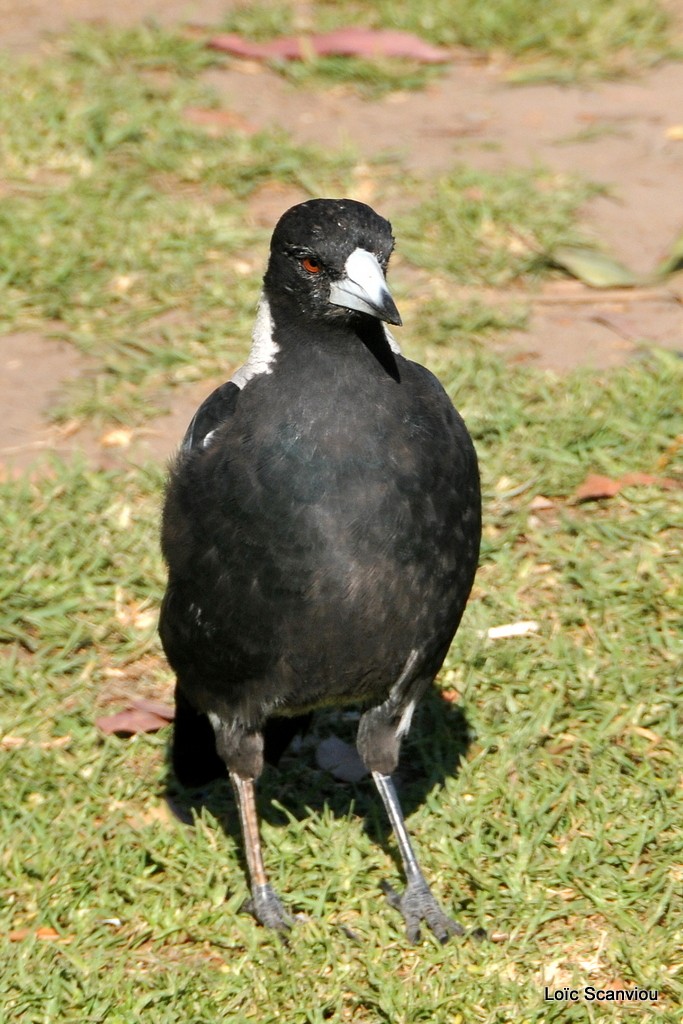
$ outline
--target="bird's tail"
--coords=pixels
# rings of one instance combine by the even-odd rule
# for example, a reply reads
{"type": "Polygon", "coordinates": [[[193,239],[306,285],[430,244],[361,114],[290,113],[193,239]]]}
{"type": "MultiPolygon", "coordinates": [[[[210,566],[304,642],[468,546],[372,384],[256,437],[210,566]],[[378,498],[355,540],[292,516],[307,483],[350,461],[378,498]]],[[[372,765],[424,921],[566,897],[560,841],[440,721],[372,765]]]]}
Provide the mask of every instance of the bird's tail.
{"type": "Polygon", "coordinates": [[[311,713],[290,717],[274,717],[267,720],[263,728],[264,744],[264,758],[269,764],[277,766],[281,757],[297,734],[304,734],[309,727],[312,717],[311,713]]]}

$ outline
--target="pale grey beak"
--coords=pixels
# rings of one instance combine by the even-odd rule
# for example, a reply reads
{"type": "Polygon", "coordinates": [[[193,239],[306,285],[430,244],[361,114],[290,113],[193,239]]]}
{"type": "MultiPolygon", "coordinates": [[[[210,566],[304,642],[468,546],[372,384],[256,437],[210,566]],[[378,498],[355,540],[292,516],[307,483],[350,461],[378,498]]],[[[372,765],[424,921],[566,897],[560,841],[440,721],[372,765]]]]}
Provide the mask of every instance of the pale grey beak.
{"type": "Polygon", "coordinates": [[[365,249],[356,248],[347,259],[345,266],[345,277],[331,283],[330,290],[330,302],[336,305],[365,313],[391,324],[400,326],[402,322],[400,315],[386,283],[384,273],[375,256],[365,249]]]}

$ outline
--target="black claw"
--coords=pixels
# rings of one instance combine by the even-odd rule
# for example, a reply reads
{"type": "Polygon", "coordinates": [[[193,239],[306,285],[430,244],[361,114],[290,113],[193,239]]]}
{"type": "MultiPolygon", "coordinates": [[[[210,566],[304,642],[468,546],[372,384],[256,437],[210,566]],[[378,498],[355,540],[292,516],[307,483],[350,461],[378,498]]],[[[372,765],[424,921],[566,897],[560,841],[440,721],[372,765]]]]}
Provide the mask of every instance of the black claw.
{"type": "Polygon", "coordinates": [[[402,910],[401,903],[401,895],[387,882],[382,880],[380,887],[387,899],[391,907],[400,911],[402,910]]]}
{"type": "Polygon", "coordinates": [[[420,940],[421,935],[420,922],[424,920],[440,943],[445,944],[451,936],[461,936],[465,934],[464,929],[446,915],[433,896],[426,882],[413,881],[409,883],[401,897],[388,882],[381,883],[381,887],[392,907],[399,910],[405,921],[408,941],[416,945],[420,940]]]}

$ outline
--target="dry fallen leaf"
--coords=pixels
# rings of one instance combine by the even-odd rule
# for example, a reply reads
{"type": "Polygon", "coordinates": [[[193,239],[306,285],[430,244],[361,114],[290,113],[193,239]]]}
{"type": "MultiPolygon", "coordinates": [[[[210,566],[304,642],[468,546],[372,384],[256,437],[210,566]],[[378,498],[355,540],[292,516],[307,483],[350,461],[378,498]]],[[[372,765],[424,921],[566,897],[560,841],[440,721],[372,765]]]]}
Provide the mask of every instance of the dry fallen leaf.
{"type": "Polygon", "coordinates": [[[589,474],[577,489],[574,495],[574,500],[578,502],[613,497],[618,493],[622,485],[620,481],[606,476],[595,474],[589,474]]]}
{"type": "Polygon", "coordinates": [[[128,736],[140,733],[155,732],[164,727],[174,719],[174,708],[160,702],[140,698],[132,701],[129,707],[113,715],[103,716],[96,720],[96,727],[106,734],[114,734],[122,736],[128,736]]]}
{"type": "Polygon", "coordinates": [[[531,501],[529,506],[532,511],[541,511],[550,509],[554,507],[554,502],[543,495],[536,495],[531,501]]]}
{"type": "Polygon", "coordinates": [[[630,726],[629,730],[637,735],[649,740],[654,744],[659,744],[662,740],[661,736],[648,728],[637,726],[630,726]]]}
{"type": "Polygon", "coordinates": [[[480,635],[486,636],[489,639],[500,639],[523,636],[528,634],[537,632],[539,628],[538,622],[531,620],[523,620],[512,623],[505,624],[495,627],[491,627],[480,635]]]}
{"type": "Polygon", "coordinates": [[[173,706],[169,705],[164,702],[147,698],[134,698],[131,702],[131,706],[137,710],[145,711],[164,719],[168,722],[174,721],[175,716],[175,710],[173,706]]]}
{"type": "Polygon", "coordinates": [[[24,928],[13,930],[8,933],[9,942],[20,942],[32,937],[45,941],[57,941],[65,943],[69,943],[73,941],[74,935],[61,935],[54,928],[44,926],[37,929],[24,928]]]}
{"type": "Polygon", "coordinates": [[[461,696],[458,690],[452,689],[448,689],[440,691],[440,695],[442,699],[449,703],[457,703],[460,699],[461,696]]]}
{"type": "Polygon", "coordinates": [[[167,721],[151,713],[132,709],[128,709],[110,716],[104,716],[96,719],[96,727],[106,734],[115,734],[121,736],[128,736],[143,733],[157,731],[166,725],[167,721]]]}
{"type": "Polygon", "coordinates": [[[578,503],[588,501],[612,498],[626,486],[655,486],[668,490],[674,489],[682,485],[677,480],[639,472],[630,472],[617,479],[597,474],[588,474],[573,495],[573,500],[578,503]]]}
{"type": "Polygon", "coordinates": [[[126,672],[122,669],[116,667],[108,666],[103,669],[103,676],[111,678],[126,678],[126,672]]]}
{"type": "Polygon", "coordinates": [[[307,60],[323,56],[338,56],[372,58],[382,57],[408,59],[422,63],[446,63],[452,58],[449,50],[431,45],[412,33],[396,30],[377,30],[355,27],[349,27],[324,33],[302,36],[281,37],[260,43],[247,40],[237,34],[229,33],[219,34],[210,38],[207,45],[211,48],[253,60],[307,60]]]}
{"type": "Polygon", "coordinates": [[[131,429],[117,428],[109,431],[100,437],[100,444],[104,447],[126,447],[130,445],[134,433],[131,429]]]}
{"type": "Polygon", "coordinates": [[[556,248],[551,254],[552,262],[588,286],[596,288],[610,288],[633,287],[637,282],[633,272],[611,257],[586,246],[572,245],[564,245],[556,248]]]}
{"type": "Polygon", "coordinates": [[[155,607],[147,607],[139,602],[133,601],[128,601],[122,588],[117,586],[115,596],[115,614],[117,619],[123,626],[130,627],[142,631],[149,629],[157,623],[158,611],[155,607]]]}
{"type": "Polygon", "coordinates": [[[27,741],[25,737],[14,736],[7,734],[0,739],[0,748],[6,750],[17,749],[25,745],[27,741]]]}
{"type": "Polygon", "coordinates": [[[67,746],[72,741],[72,737],[69,735],[58,736],[50,740],[38,741],[39,742],[30,741],[25,737],[6,735],[0,738],[0,749],[17,749],[28,743],[30,747],[37,747],[44,750],[57,749],[67,746]]]}

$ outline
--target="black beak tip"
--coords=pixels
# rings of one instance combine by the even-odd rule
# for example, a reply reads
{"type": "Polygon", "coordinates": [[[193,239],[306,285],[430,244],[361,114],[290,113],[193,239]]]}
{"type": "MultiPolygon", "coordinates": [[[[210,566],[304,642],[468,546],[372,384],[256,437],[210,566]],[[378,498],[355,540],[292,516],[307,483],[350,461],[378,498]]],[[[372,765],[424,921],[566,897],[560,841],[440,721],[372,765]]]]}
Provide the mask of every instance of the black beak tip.
{"type": "Polygon", "coordinates": [[[394,326],[402,326],[402,319],[396,306],[393,299],[388,295],[381,310],[381,318],[386,322],[394,326]]]}

